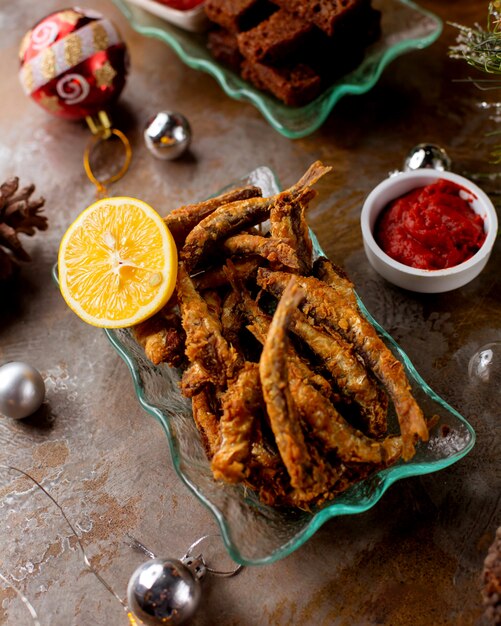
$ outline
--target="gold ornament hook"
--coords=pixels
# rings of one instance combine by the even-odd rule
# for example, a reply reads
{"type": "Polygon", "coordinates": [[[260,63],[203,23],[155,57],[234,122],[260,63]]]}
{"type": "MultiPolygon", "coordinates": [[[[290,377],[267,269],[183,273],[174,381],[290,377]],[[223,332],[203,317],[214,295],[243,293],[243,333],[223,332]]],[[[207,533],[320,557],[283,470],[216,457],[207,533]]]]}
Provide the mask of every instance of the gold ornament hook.
{"type": "Polygon", "coordinates": [[[121,179],[128,170],[132,156],[132,150],[130,143],[125,134],[121,131],[111,127],[111,122],[106,112],[101,111],[95,116],[86,116],[86,121],[93,135],[90,139],[84,151],[83,163],[86,174],[92,183],[96,186],[98,198],[108,196],[107,186],[121,179]],[[111,138],[113,136],[119,138],[123,145],[125,150],[125,157],[124,162],[120,170],[116,173],[103,180],[99,180],[95,175],[90,164],[90,157],[93,150],[102,142],[111,138]]]}

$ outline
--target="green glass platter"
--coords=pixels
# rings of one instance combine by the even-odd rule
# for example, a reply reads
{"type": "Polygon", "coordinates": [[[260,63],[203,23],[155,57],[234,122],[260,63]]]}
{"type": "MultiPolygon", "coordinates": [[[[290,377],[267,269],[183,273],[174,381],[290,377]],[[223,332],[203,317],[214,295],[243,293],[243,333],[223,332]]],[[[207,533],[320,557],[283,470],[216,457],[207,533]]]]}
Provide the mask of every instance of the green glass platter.
{"type": "MultiPolygon", "coordinates": [[[[408,463],[400,462],[362,481],[312,512],[269,507],[260,503],[253,492],[243,487],[215,481],[191,412],[191,402],[181,395],[179,388],[180,373],[166,364],[155,366],[145,357],[143,349],[137,344],[130,329],[106,330],[106,335],[128,366],[139,402],[146,411],[157,419],[165,432],[175,470],[197,498],[209,508],[216,518],[224,542],[232,558],[239,563],[250,565],[271,563],[286,556],[298,548],[307,540],[330,518],[365,512],[375,505],[392,484],[404,478],[436,472],[457,462],[471,450],[475,441],[475,434],[471,425],[432,390],[419,375],[408,358],[391,337],[371,316],[361,301],[361,309],[390,349],[403,364],[415,397],[427,417],[437,416],[437,423],[432,429],[429,441],[418,446],[416,456],[408,463]]],[[[279,192],[279,184],[273,172],[268,167],[259,167],[233,185],[252,184],[260,186],[265,197],[279,192]]],[[[323,255],[316,238],[312,235],[316,255],[323,255]]],[[[389,416],[395,423],[395,416],[389,416]]]]}

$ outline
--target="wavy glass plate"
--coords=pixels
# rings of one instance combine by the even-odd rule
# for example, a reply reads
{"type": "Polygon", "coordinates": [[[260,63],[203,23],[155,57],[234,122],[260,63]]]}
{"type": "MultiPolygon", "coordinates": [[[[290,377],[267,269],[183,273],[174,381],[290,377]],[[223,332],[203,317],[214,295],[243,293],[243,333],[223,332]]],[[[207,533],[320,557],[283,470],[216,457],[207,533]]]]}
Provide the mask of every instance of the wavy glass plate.
{"type": "Polygon", "coordinates": [[[145,36],[157,38],[168,44],[189,67],[209,73],[216,79],[226,94],[234,99],[249,102],[259,110],[274,129],[289,138],[300,138],[312,133],[322,125],[340,98],[348,94],[364,94],[376,84],[386,66],[398,56],[412,50],[427,47],[437,39],[442,29],[442,22],[438,17],[408,0],[374,0],[372,5],[382,11],[382,37],[367,49],[365,57],[361,64],[354,70],[335,82],[316,99],[304,107],[289,107],[244,81],[235,73],[215,61],[206,48],[204,36],[187,32],[123,0],[114,0],[115,4],[120,8],[134,29],[145,36]]]}
{"type": "MultiPolygon", "coordinates": [[[[475,439],[474,430],[464,418],[429,388],[416,371],[408,358],[389,335],[379,326],[360,302],[361,308],[390,349],[403,363],[415,396],[426,416],[438,415],[440,419],[431,434],[429,442],[418,445],[415,457],[408,463],[401,462],[364,480],[311,513],[290,509],[278,509],[261,504],[253,492],[242,487],[214,481],[191,411],[191,402],[182,396],[178,387],[179,372],[165,364],[154,366],[148,360],[128,329],[106,330],[107,337],[130,368],[137,396],[143,408],[160,422],[167,436],[174,466],[179,476],[195,494],[214,514],[220,527],[222,538],[232,558],[237,562],[249,565],[270,563],[282,558],[298,548],[325,522],[333,517],[364,512],[376,504],[391,484],[403,478],[435,472],[457,462],[472,449],[475,439]]],[[[278,193],[279,186],[273,172],[262,166],[234,185],[251,184],[258,185],[266,196],[278,193]]],[[[316,254],[322,254],[318,241],[313,237],[316,254]]],[[[390,416],[390,422],[396,423],[395,416],[390,416]]]]}

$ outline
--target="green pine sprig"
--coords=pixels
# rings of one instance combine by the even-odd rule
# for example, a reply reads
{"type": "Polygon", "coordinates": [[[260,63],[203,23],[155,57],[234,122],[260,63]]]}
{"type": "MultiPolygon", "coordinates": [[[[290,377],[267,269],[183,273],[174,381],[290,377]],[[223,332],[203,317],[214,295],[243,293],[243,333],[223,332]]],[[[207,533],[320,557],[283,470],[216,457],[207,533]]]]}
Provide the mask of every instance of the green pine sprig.
{"type": "MultiPolygon", "coordinates": [[[[459,30],[455,45],[449,48],[449,57],[456,59],[462,59],[474,68],[489,74],[501,75],[501,0],[494,0],[488,5],[487,28],[482,28],[478,23],[471,27],[455,23],[450,24],[459,30]]],[[[494,83],[491,88],[500,86],[500,79],[485,79],[478,81],[473,81],[480,87],[485,89],[489,83],[494,83]]]]}

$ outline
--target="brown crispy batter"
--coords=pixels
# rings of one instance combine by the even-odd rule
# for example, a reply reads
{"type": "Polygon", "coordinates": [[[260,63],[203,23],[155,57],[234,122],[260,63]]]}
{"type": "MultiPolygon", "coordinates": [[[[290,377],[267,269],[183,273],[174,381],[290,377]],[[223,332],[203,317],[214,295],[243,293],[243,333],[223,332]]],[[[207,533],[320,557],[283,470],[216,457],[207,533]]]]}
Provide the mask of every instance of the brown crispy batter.
{"type": "Polygon", "coordinates": [[[259,368],[257,364],[246,362],[238,377],[221,397],[222,411],[220,422],[221,443],[214,456],[211,465],[215,478],[234,483],[243,480],[249,472],[247,461],[251,453],[251,433],[256,416],[263,402],[259,376],[259,368]]]}
{"type": "Polygon", "coordinates": [[[349,303],[354,309],[358,309],[358,303],[353,284],[344,271],[340,268],[336,266],[330,261],[324,257],[319,257],[314,264],[314,275],[324,282],[330,287],[335,290],[338,295],[344,302],[349,303]]]}
{"type": "Polygon", "coordinates": [[[165,362],[174,367],[178,367],[182,364],[184,357],[185,334],[181,324],[180,316],[176,312],[167,310],[163,310],[151,318],[133,327],[133,332],[136,339],[140,345],[144,348],[146,357],[155,365],[165,362]]]}
{"type": "Polygon", "coordinates": [[[192,397],[192,410],[194,420],[202,436],[204,448],[209,458],[213,456],[220,446],[220,435],[218,419],[213,410],[211,405],[209,389],[206,387],[198,391],[200,392],[192,397]]]}
{"type": "Polygon", "coordinates": [[[276,269],[282,269],[286,268],[299,271],[299,262],[293,248],[289,245],[285,239],[264,237],[259,235],[250,234],[246,233],[232,236],[225,240],[224,245],[224,249],[232,255],[257,255],[262,257],[270,263],[270,267],[276,269]]]}
{"type": "Polygon", "coordinates": [[[200,361],[196,361],[191,363],[184,371],[181,378],[180,388],[184,396],[188,398],[192,398],[197,394],[206,386],[208,381],[212,380],[210,374],[202,365],[200,361]]]}
{"type": "Polygon", "coordinates": [[[207,304],[196,290],[181,262],[178,270],[177,291],[183,326],[186,333],[186,355],[191,363],[198,362],[207,373],[208,380],[218,386],[225,386],[235,375],[243,363],[242,358],[233,347],[229,345],[222,335],[220,322],[211,312],[207,304]]]}
{"type": "Polygon", "coordinates": [[[201,294],[214,318],[219,320],[221,318],[222,310],[222,299],[220,294],[215,290],[206,290],[201,294]]]}
{"type": "Polygon", "coordinates": [[[202,202],[182,206],[174,210],[163,218],[168,227],[177,245],[182,245],[190,231],[203,219],[219,207],[225,204],[236,201],[261,196],[261,191],[258,187],[252,186],[248,186],[235,189],[202,202]]]}
{"type": "Polygon", "coordinates": [[[244,317],[241,310],[239,294],[233,290],[229,292],[224,300],[222,308],[221,319],[222,333],[226,340],[232,345],[240,349],[239,342],[239,336],[244,324],[244,317]]]}
{"type": "MultiPolygon", "coordinates": [[[[343,301],[335,290],[313,277],[298,277],[298,283],[304,290],[306,295],[302,311],[314,318],[316,322],[338,330],[353,344],[366,363],[385,386],[394,403],[403,439],[403,459],[408,460],[414,455],[416,436],[425,441],[428,439],[428,429],[421,410],[414,398],[402,365],[394,356],[379,337],[373,327],[350,302],[343,301]]],[[[284,291],[290,278],[289,274],[282,272],[273,272],[262,268],[258,270],[258,284],[279,298],[284,291]]]]}
{"type": "MultiPolygon", "coordinates": [[[[214,289],[228,285],[228,279],[225,268],[225,264],[196,274],[192,279],[197,289],[200,291],[207,289],[214,289]]],[[[262,263],[261,259],[257,256],[251,256],[250,258],[238,259],[233,259],[234,270],[239,279],[244,280],[248,280],[256,274],[258,268],[262,263]]]]}

